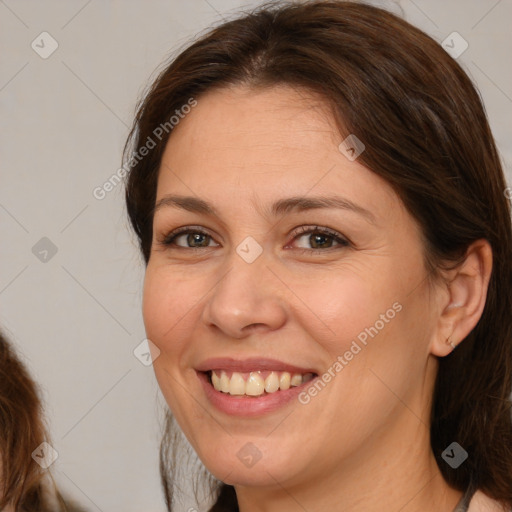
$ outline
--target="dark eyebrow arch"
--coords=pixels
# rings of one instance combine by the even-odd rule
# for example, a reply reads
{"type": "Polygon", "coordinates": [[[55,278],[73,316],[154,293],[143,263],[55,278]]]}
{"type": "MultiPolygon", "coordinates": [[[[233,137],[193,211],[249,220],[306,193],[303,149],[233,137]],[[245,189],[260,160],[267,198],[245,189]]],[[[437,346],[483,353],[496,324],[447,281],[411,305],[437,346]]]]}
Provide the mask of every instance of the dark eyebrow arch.
{"type": "Polygon", "coordinates": [[[215,208],[205,201],[201,199],[192,196],[188,196],[166,195],[156,203],[153,210],[153,214],[163,207],[171,207],[189,211],[195,213],[199,213],[209,215],[217,215],[215,208]]]}
{"type": "MultiPolygon", "coordinates": [[[[284,215],[293,211],[301,212],[314,209],[331,208],[342,209],[352,211],[364,217],[374,225],[376,220],[373,214],[368,210],[358,205],[347,199],[337,196],[319,197],[301,197],[299,196],[278,200],[271,206],[270,211],[271,215],[275,217],[284,215]]],[[[164,207],[171,207],[181,209],[195,213],[218,216],[218,214],[214,207],[204,200],[191,196],[166,195],[156,203],[153,213],[164,207]]]]}
{"type": "Polygon", "coordinates": [[[368,210],[347,199],[337,196],[317,197],[293,197],[279,200],[272,205],[271,212],[273,216],[280,216],[293,211],[305,211],[314,209],[329,208],[334,208],[352,211],[364,217],[374,225],[376,220],[373,214],[368,210]]]}

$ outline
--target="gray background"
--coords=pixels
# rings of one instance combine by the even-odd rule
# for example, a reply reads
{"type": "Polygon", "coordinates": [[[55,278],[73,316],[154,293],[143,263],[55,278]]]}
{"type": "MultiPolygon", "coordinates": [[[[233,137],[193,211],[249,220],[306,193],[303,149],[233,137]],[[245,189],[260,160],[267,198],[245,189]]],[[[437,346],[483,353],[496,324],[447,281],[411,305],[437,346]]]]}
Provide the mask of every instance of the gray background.
{"type": "MultiPolygon", "coordinates": [[[[51,470],[62,487],[92,511],[164,511],[157,470],[159,429],[163,400],[159,395],[151,367],[144,366],[132,353],[145,336],[140,312],[143,267],[126,221],[121,184],[100,201],[92,195],[120,166],[121,151],[133,115],[136,101],[157,66],[193,36],[242,7],[259,3],[231,0],[151,1],[54,1],[0,0],[0,162],[2,175],[0,193],[1,250],[0,283],[0,322],[42,387],[54,447],[60,453],[51,470]],[[44,60],[30,46],[44,30],[58,42],[57,50],[44,60]]],[[[470,45],[459,58],[481,91],[504,163],[510,179],[512,98],[511,39],[512,0],[404,0],[399,3],[407,19],[440,41],[456,30],[470,45]]],[[[391,2],[385,2],[395,13],[400,10],[391,2]]],[[[50,48],[50,39],[45,39],[45,51],[50,48]]]]}

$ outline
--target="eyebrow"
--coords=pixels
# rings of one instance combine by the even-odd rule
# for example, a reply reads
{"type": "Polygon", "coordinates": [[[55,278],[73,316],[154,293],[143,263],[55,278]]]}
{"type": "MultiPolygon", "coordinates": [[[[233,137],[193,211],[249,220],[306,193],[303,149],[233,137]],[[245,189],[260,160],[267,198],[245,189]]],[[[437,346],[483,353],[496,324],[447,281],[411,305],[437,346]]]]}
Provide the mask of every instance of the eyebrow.
{"type": "MultiPolygon", "coordinates": [[[[275,217],[284,215],[291,212],[299,212],[316,209],[329,208],[341,209],[351,211],[364,217],[373,224],[377,222],[372,212],[353,202],[345,198],[338,196],[299,197],[282,198],[271,205],[270,214],[275,217]]],[[[218,216],[217,210],[210,204],[204,200],[191,196],[166,195],[157,202],[153,211],[154,214],[163,207],[170,207],[207,215],[218,216]]]]}

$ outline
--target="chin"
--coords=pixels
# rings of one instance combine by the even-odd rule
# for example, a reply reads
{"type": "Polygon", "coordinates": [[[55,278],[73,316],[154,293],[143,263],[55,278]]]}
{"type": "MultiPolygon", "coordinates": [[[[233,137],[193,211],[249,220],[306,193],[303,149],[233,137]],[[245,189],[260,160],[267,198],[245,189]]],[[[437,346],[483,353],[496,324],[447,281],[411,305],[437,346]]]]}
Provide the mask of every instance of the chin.
{"type": "Polygon", "coordinates": [[[227,440],[225,444],[218,446],[213,450],[206,448],[203,452],[199,451],[200,458],[207,469],[219,480],[227,484],[235,486],[243,486],[274,487],[277,482],[281,483],[293,477],[291,470],[295,474],[299,468],[295,450],[295,457],[292,450],[287,453],[279,453],[277,446],[273,443],[260,439],[251,440],[240,437],[232,437],[227,440]]]}

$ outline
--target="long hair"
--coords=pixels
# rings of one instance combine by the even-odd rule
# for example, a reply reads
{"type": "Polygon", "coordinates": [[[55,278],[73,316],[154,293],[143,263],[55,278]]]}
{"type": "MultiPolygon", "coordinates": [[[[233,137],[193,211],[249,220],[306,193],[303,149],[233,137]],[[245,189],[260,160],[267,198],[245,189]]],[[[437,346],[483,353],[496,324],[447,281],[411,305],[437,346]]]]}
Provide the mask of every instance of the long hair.
{"type": "MultiPolygon", "coordinates": [[[[512,506],[512,428],[510,395],[512,388],[512,239],[510,205],[505,195],[506,181],[480,96],[463,69],[432,38],[395,15],[378,8],[351,1],[314,1],[297,4],[281,2],[264,6],[210,30],[173,59],[158,76],[139,105],[135,121],[125,147],[124,160],[129,173],[126,184],[126,201],[128,214],[146,264],[151,256],[152,226],[158,174],[163,151],[172,129],[161,131],[156,147],[141,159],[133,156],[168,118],[192,98],[199,102],[204,91],[240,84],[260,88],[284,84],[318,93],[332,109],[342,139],[354,133],[367,147],[357,160],[391,185],[423,232],[425,261],[435,277],[443,262],[458,263],[471,243],[484,237],[492,246],[493,266],[484,310],[479,322],[458,349],[440,360],[431,413],[431,446],[445,480],[455,489],[464,490],[471,484],[507,506],[512,506]],[[472,455],[455,471],[441,460],[441,453],[455,438],[472,455]]],[[[170,433],[162,440],[162,473],[169,510],[172,506],[172,457],[168,457],[170,433]]],[[[217,502],[212,510],[238,510],[233,488],[219,483],[217,502]]]]}
{"type": "Polygon", "coordinates": [[[48,441],[42,406],[37,386],[30,376],[26,368],[1,332],[0,333],[0,510],[10,507],[17,512],[81,512],[78,508],[63,499],[56,487],[51,475],[32,459],[32,454],[44,441],[48,441]]]}
{"type": "Polygon", "coordinates": [[[43,479],[43,473],[40,466],[32,459],[31,454],[45,439],[45,428],[43,423],[41,405],[36,386],[23,365],[10,346],[5,338],[0,333],[0,497],[0,510],[10,504],[16,509],[28,510],[30,506],[40,505],[43,498],[40,484],[43,479]]]}

